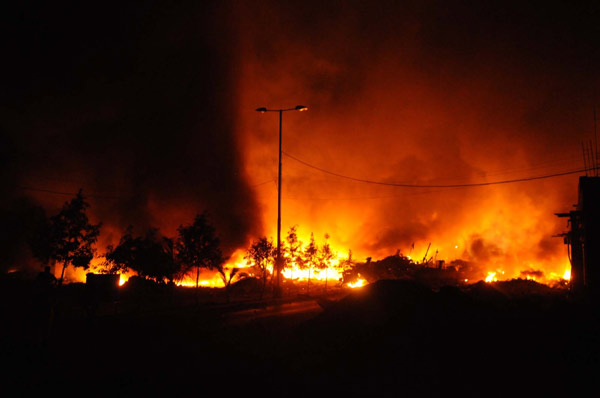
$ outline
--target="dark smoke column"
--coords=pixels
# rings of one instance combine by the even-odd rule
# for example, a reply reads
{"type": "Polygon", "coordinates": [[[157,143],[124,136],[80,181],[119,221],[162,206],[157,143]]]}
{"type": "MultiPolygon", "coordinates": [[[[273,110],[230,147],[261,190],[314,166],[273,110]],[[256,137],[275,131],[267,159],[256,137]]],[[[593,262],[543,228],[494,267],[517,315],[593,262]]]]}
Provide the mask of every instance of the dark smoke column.
{"type": "Polygon", "coordinates": [[[276,284],[274,290],[274,294],[277,298],[281,297],[281,271],[282,267],[281,250],[281,195],[282,173],[282,116],[284,111],[305,111],[309,109],[306,106],[298,105],[294,108],[271,110],[264,107],[258,108],[255,110],[261,113],[270,112],[279,112],[279,152],[278,175],[278,208],[277,231],[277,251],[275,268],[276,270],[276,284]]]}
{"type": "MultiPolygon", "coordinates": [[[[0,17],[10,41],[3,44],[5,79],[0,97],[0,166],[0,181],[7,192],[4,196],[14,198],[24,197],[46,209],[47,214],[55,214],[65,199],[81,189],[90,203],[91,216],[104,224],[98,242],[115,244],[129,224],[137,231],[156,226],[164,234],[172,236],[179,225],[190,223],[196,214],[206,211],[216,227],[226,255],[245,246],[251,236],[259,235],[262,225],[259,209],[243,172],[241,150],[238,145],[238,120],[231,114],[238,101],[237,67],[240,63],[237,33],[231,7],[219,2],[185,2],[148,2],[124,5],[120,2],[84,5],[74,1],[67,5],[48,5],[42,1],[26,5],[14,3],[0,17]]],[[[10,204],[1,202],[0,211],[13,212],[10,204]]]]}

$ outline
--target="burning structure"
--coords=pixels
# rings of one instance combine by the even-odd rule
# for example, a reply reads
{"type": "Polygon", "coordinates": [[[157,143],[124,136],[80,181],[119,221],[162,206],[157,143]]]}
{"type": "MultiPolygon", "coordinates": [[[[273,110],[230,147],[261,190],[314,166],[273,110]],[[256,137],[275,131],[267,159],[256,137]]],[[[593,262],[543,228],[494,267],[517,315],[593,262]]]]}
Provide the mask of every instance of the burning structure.
{"type": "Polygon", "coordinates": [[[557,213],[557,217],[569,217],[569,231],[563,234],[565,243],[569,249],[569,257],[571,264],[571,291],[574,296],[579,297],[585,294],[597,296],[600,288],[600,271],[599,267],[600,253],[600,208],[598,204],[600,197],[600,176],[583,176],[579,178],[578,201],[576,209],[566,213],[557,213]]]}

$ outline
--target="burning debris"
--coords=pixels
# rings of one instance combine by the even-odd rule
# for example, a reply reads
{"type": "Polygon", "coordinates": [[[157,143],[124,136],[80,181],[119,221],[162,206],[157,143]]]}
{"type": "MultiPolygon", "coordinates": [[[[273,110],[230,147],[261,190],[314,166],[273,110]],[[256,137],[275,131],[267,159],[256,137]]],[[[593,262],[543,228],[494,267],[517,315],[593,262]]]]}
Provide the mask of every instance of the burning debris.
{"type": "MultiPolygon", "coordinates": [[[[131,226],[121,238],[117,246],[109,246],[102,262],[90,253],[97,253],[92,246],[99,233],[99,225],[88,225],[85,215],[88,206],[81,192],[70,202],[65,203],[62,213],[74,203],[81,204],[72,215],[86,223],[73,224],[71,234],[86,234],[89,229],[93,232],[84,247],[85,253],[79,247],[72,247],[70,257],[63,259],[63,272],[70,265],[86,269],[91,263],[92,268],[103,273],[121,274],[119,284],[123,285],[133,274],[160,283],[168,282],[183,286],[210,287],[223,287],[227,290],[237,280],[251,277],[260,278],[263,286],[260,296],[264,296],[268,281],[272,289],[276,252],[272,241],[264,237],[258,239],[244,252],[238,251],[228,258],[223,256],[217,232],[205,214],[199,214],[191,225],[178,227],[178,236],[171,238],[160,235],[157,229],[149,229],[143,236],[134,236],[131,226]],[[85,261],[80,261],[81,253],[85,254],[85,261]]],[[[312,285],[326,292],[328,286],[357,288],[382,279],[414,280],[436,288],[449,285],[458,286],[479,280],[493,282],[510,277],[501,269],[484,273],[476,261],[453,260],[448,263],[444,260],[435,260],[439,251],[428,257],[431,247],[429,243],[421,262],[417,262],[397,250],[396,255],[376,261],[357,262],[349,250],[347,257],[339,256],[329,243],[330,236],[325,233],[323,242],[317,242],[312,233],[307,245],[297,236],[297,226],[291,227],[282,246],[283,274],[289,292],[304,284],[305,293],[309,294],[312,285]]],[[[64,242],[49,235],[44,251],[36,251],[41,260],[49,261],[64,242]]],[[[488,263],[490,250],[484,250],[485,245],[480,238],[476,238],[470,248],[476,252],[475,260],[488,263]]],[[[545,280],[545,274],[540,270],[526,269],[519,274],[528,279],[545,280]]],[[[54,216],[48,224],[49,229],[59,218],[54,216]]]]}
{"type": "Polygon", "coordinates": [[[524,279],[538,280],[542,280],[544,278],[544,274],[543,271],[530,269],[531,270],[525,270],[520,272],[521,277],[524,279]]]}

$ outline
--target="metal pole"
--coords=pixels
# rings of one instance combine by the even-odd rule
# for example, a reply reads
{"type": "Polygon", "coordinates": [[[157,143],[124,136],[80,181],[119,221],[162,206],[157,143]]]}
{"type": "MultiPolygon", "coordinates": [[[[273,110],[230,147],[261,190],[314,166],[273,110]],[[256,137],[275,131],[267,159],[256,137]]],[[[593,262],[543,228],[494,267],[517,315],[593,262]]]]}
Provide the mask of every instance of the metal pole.
{"type": "Polygon", "coordinates": [[[281,286],[282,278],[283,258],[281,254],[281,197],[282,175],[282,115],[284,111],[304,111],[308,109],[306,106],[298,105],[293,108],[274,110],[276,109],[268,109],[265,107],[260,107],[255,110],[261,113],[279,111],[279,161],[278,184],[278,209],[277,232],[277,243],[276,256],[274,270],[276,281],[273,289],[274,291],[274,295],[277,299],[281,297],[281,286]]]}
{"type": "Polygon", "coordinates": [[[277,246],[276,261],[275,265],[276,269],[276,284],[274,294],[277,299],[281,296],[280,281],[281,283],[281,242],[281,201],[282,167],[282,116],[283,110],[279,109],[279,161],[278,184],[278,209],[277,232],[277,246]]]}

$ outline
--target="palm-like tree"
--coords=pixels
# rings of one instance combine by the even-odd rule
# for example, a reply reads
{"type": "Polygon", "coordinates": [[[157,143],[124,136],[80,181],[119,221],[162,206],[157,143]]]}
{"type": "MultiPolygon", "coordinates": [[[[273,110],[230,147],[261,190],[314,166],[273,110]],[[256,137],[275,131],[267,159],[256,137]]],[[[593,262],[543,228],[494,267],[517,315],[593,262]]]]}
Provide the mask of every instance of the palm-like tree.
{"type": "Polygon", "coordinates": [[[217,270],[224,284],[224,288],[225,290],[227,303],[231,302],[230,301],[230,297],[229,290],[230,292],[230,287],[234,280],[240,280],[248,276],[246,273],[240,272],[240,268],[234,267],[227,275],[227,268],[220,266],[217,270]]]}

